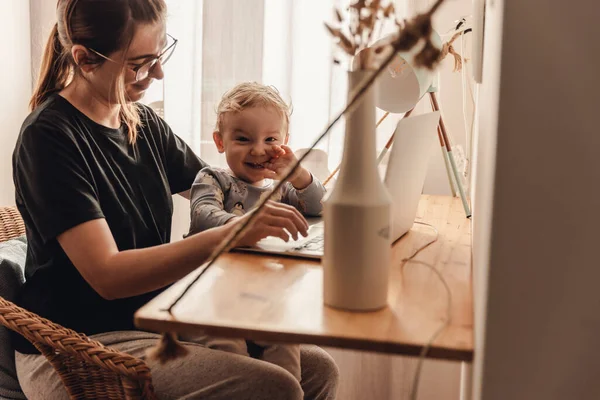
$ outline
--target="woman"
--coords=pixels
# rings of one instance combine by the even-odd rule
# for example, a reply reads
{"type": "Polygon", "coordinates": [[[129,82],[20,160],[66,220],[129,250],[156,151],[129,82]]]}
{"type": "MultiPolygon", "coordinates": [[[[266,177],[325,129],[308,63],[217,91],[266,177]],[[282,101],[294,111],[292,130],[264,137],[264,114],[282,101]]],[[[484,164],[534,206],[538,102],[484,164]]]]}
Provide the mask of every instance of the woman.
{"type": "MultiPolygon", "coordinates": [[[[24,219],[29,243],[26,265],[26,282],[19,299],[20,305],[65,326],[84,333],[105,344],[140,357],[159,340],[157,335],[133,330],[133,312],[166,287],[202,264],[237,222],[203,232],[175,243],[169,243],[172,211],[172,194],[178,193],[185,197],[197,172],[205,165],[149,108],[136,104],[154,79],[163,79],[162,67],[175,49],[176,41],[165,33],[165,0],[58,0],[57,23],[52,32],[44,56],[39,83],[31,102],[33,111],[23,124],[13,158],[17,205],[24,219]]],[[[183,342],[191,352],[184,361],[159,365],[148,360],[157,394],[162,398],[243,399],[333,399],[337,383],[337,369],[330,357],[317,347],[304,347],[301,354],[302,377],[301,385],[285,370],[258,360],[209,349],[190,342],[183,342]]],[[[16,362],[19,379],[27,398],[68,398],[65,391],[49,363],[21,338],[15,336],[16,362]]],[[[239,240],[239,245],[249,245],[268,235],[287,237],[284,228],[294,234],[307,232],[307,223],[294,208],[278,203],[270,203],[256,225],[239,240]]]]}

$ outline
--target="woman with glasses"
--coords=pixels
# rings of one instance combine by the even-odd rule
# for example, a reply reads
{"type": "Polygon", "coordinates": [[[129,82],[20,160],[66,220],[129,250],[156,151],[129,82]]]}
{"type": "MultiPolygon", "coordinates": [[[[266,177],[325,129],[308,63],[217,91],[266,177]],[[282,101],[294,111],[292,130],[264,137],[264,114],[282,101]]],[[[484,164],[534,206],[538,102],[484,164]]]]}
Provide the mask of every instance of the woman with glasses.
{"type": "MultiPolygon", "coordinates": [[[[205,165],[152,109],[136,103],[155,79],[163,79],[163,67],[175,50],[178,41],[165,32],[166,7],[163,0],[58,0],[56,21],[44,54],[39,81],[31,101],[32,112],[23,124],[13,156],[14,179],[17,205],[26,225],[28,244],[24,286],[17,302],[25,308],[75,331],[81,332],[107,345],[141,358],[160,339],[154,334],[137,331],[133,325],[133,313],[166,287],[201,265],[237,222],[203,232],[174,243],[169,243],[174,193],[186,197],[196,174],[205,165]]],[[[159,398],[218,399],[334,399],[337,382],[337,367],[325,352],[315,347],[304,347],[301,354],[302,374],[301,384],[285,370],[262,361],[202,347],[191,339],[182,343],[190,350],[186,359],[161,365],[147,359],[159,398]]],[[[67,393],[48,361],[19,336],[14,336],[18,377],[28,399],[67,399],[67,393]]],[[[285,229],[306,234],[307,223],[293,207],[273,202],[237,244],[250,245],[268,235],[277,235],[285,229]]]]}

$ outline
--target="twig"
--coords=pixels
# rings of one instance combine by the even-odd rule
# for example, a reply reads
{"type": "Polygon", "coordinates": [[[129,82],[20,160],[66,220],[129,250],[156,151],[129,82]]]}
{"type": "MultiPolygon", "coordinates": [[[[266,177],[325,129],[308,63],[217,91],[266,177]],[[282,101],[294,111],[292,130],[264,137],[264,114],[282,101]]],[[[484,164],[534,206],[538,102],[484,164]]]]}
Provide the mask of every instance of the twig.
{"type": "MultiPolygon", "coordinates": [[[[437,0],[428,13],[419,15],[413,20],[406,24],[406,29],[402,30],[392,44],[393,51],[386,57],[380,66],[361,83],[351,96],[350,100],[344,109],[335,116],[306,152],[299,158],[293,166],[278,183],[270,194],[261,200],[255,210],[247,220],[237,225],[212,253],[206,266],[198,275],[183,291],[166,310],[171,316],[173,309],[191,288],[214,264],[220,255],[229,250],[244,231],[249,228],[258,216],[268,201],[273,199],[279,190],[296,170],[302,162],[331,130],[336,123],[346,114],[354,111],[362,97],[382,72],[386,70],[388,66],[394,59],[398,51],[405,51],[410,49],[422,38],[428,41],[431,33],[431,16],[444,0],[437,0]]],[[[439,55],[434,59],[431,54],[418,59],[431,68],[437,63],[439,55]]]]}
{"type": "Polygon", "coordinates": [[[278,183],[269,196],[265,197],[259,204],[256,209],[245,222],[239,224],[235,228],[221,243],[211,255],[208,263],[198,276],[191,282],[171,305],[165,310],[172,315],[172,311],[175,305],[186,295],[189,290],[209,269],[213,265],[220,255],[229,250],[233,243],[240,237],[243,230],[250,227],[252,222],[257,218],[265,204],[274,197],[292,174],[293,174],[300,164],[330,131],[337,122],[347,113],[353,111],[360,99],[375,80],[387,67],[393,60],[396,52],[392,52],[377,70],[372,73],[358,88],[345,108],[330,122],[325,130],[314,142],[310,147],[308,151],[301,156],[294,165],[278,183]]]}

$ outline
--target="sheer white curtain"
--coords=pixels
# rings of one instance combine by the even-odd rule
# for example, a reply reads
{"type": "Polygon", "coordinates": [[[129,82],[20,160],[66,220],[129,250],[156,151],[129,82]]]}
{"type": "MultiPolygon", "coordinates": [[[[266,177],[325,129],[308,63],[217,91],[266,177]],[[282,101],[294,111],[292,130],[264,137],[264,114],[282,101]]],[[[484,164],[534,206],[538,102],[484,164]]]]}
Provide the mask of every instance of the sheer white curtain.
{"type": "MultiPolygon", "coordinates": [[[[324,21],[333,21],[333,5],[344,8],[350,0],[220,0],[168,0],[169,12],[168,29],[170,34],[180,39],[177,50],[165,68],[164,93],[148,93],[145,101],[150,102],[163,95],[164,101],[165,117],[176,133],[185,139],[209,164],[222,165],[225,159],[216,152],[212,139],[212,133],[216,117],[215,108],[222,94],[239,82],[251,80],[275,86],[286,100],[294,105],[290,128],[290,145],[296,150],[309,147],[326,125],[332,115],[342,109],[346,100],[347,85],[345,72],[342,67],[332,64],[334,48],[331,38],[324,27],[324,21]]],[[[341,159],[344,125],[342,120],[329,136],[317,147],[329,155],[321,169],[334,169],[341,159]]],[[[392,116],[380,127],[378,142],[382,148],[400,116],[392,116]]],[[[164,90],[158,84],[154,91],[164,90]]]]}
{"type": "MultiPolygon", "coordinates": [[[[291,101],[294,110],[290,126],[291,138],[290,144],[295,149],[309,146],[325,125],[331,112],[332,43],[324,28],[323,22],[330,19],[334,0],[247,0],[243,1],[227,0],[168,0],[169,11],[168,32],[179,39],[178,49],[166,67],[164,89],[158,86],[153,89],[163,91],[165,117],[176,133],[182,137],[210,164],[221,164],[225,161],[215,150],[211,135],[216,117],[215,108],[222,94],[236,84],[243,81],[256,81],[275,86],[286,101],[291,101]]],[[[149,103],[160,97],[160,93],[149,93],[146,99],[149,103]]],[[[329,144],[325,142],[320,147],[325,150],[329,144]]]]}
{"type": "MultiPolygon", "coordinates": [[[[223,93],[237,83],[248,80],[257,81],[276,86],[285,99],[294,105],[290,128],[292,148],[297,149],[309,146],[324,127],[331,116],[345,105],[347,87],[345,70],[332,62],[334,49],[331,38],[324,28],[323,21],[333,21],[333,5],[344,9],[351,0],[167,0],[169,8],[168,31],[179,40],[178,49],[166,67],[164,86],[156,85],[153,89],[162,93],[149,93],[146,98],[149,103],[159,97],[164,99],[165,117],[176,133],[183,137],[210,164],[221,164],[225,161],[216,153],[211,136],[215,120],[215,107],[223,93]]],[[[328,168],[333,169],[340,161],[343,143],[343,120],[319,147],[329,153],[328,168]]],[[[403,18],[428,7],[430,0],[396,0],[397,13],[403,18]]],[[[401,115],[390,115],[378,130],[378,148],[383,147],[401,115]]],[[[394,26],[388,26],[383,29],[384,34],[394,26]]],[[[384,113],[378,110],[378,117],[384,113]]]]}
{"type": "Polygon", "coordinates": [[[3,44],[3,50],[6,60],[0,64],[0,76],[2,76],[2,98],[0,98],[0,120],[2,124],[0,131],[0,137],[3,145],[0,149],[0,206],[15,205],[14,185],[12,177],[12,154],[21,125],[28,113],[28,103],[31,92],[31,81],[28,67],[31,61],[29,45],[30,41],[30,11],[28,5],[20,0],[1,0],[0,5],[0,15],[5,16],[0,27],[0,34],[6,39],[3,44]]]}

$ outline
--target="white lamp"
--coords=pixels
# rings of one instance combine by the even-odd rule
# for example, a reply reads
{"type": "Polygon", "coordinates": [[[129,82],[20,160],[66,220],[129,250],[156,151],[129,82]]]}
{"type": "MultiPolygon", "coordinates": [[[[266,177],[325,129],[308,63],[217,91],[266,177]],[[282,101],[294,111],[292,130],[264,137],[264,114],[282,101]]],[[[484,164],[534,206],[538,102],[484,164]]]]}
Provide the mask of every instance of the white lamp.
{"type": "MultiPolygon", "coordinates": [[[[436,74],[432,71],[426,68],[415,68],[406,60],[412,60],[421,48],[417,46],[410,51],[398,53],[395,59],[391,62],[387,72],[381,75],[375,84],[376,88],[376,106],[385,111],[391,113],[404,113],[413,109],[419,101],[430,89],[434,82],[436,74]]],[[[433,43],[440,48],[442,48],[441,39],[437,33],[433,32],[431,38],[433,43]]],[[[373,47],[377,47],[387,41],[385,38],[373,44],[373,47]]],[[[358,56],[354,60],[355,64],[359,58],[358,56]]]]}

